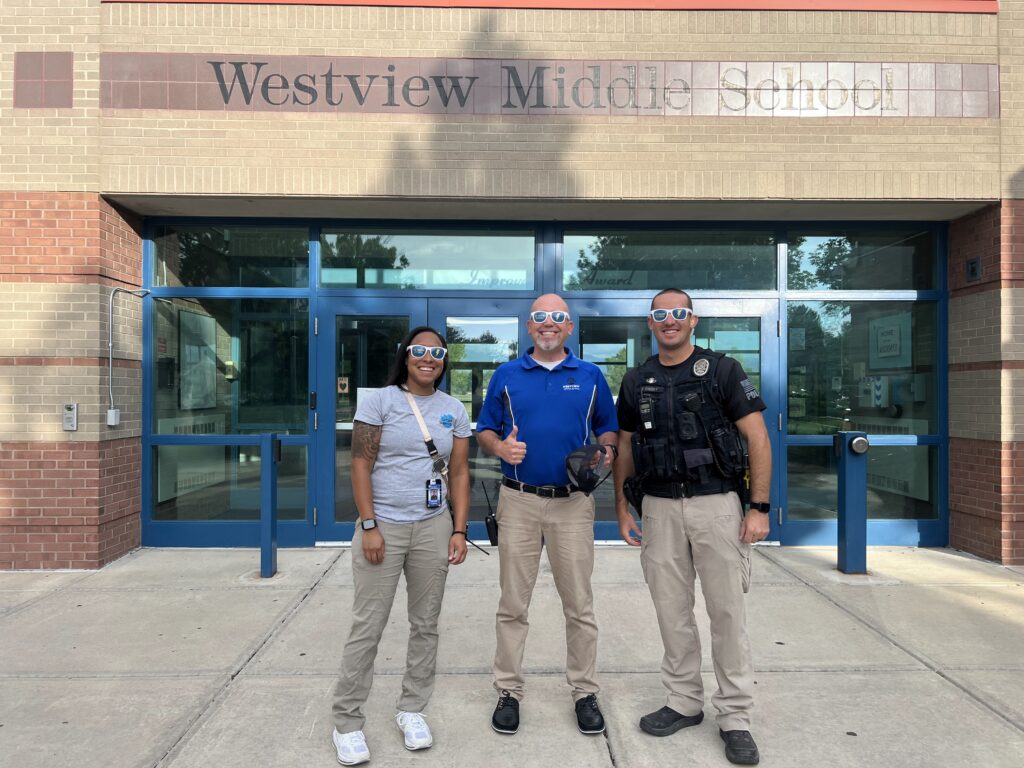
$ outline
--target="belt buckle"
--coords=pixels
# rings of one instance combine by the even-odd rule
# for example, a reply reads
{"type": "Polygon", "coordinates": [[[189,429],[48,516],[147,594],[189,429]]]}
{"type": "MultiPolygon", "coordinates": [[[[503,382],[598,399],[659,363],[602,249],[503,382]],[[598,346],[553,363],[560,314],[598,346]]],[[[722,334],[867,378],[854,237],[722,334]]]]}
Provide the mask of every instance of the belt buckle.
{"type": "Polygon", "coordinates": [[[553,487],[540,486],[538,489],[539,495],[546,498],[552,499],[556,498],[557,489],[553,487]]]}

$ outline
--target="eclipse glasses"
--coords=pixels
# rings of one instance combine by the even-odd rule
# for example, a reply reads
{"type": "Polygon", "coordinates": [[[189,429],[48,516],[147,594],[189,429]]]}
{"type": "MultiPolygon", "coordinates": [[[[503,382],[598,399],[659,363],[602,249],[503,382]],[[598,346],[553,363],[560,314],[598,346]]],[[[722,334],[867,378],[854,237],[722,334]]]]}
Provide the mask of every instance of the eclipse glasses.
{"type": "Polygon", "coordinates": [[[680,321],[685,320],[693,314],[693,310],[686,307],[679,307],[670,309],[655,309],[650,311],[649,314],[653,321],[659,323],[666,321],[670,314],[675,319],[680,321]]]}
{"type": "Polygon", "coordinates": [[[557,324],[561,324],[569,320],[569,316],[567,312],[559,310],[553,311],[548,311],[538,310],[530,313],[530,319],[537,324],[542,324],[550,317],[551,321],[557,324]]]}
{"type": "Polygon", "coordinates": [[[444,347],[436,346],[412,345],[408,347],[408,354],[416,359],[420,359],[424,357],[428,354],[435,360],[442,361],[446,356],[448,351],[444,347]]]}

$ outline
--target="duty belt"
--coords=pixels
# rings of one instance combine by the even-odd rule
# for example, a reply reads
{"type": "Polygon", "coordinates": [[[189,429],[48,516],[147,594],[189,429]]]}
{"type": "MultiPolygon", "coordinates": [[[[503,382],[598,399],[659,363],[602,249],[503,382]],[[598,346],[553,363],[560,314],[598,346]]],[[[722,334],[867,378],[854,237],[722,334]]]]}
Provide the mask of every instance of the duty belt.
{"type": "Polygon", "coordinates": [[[677,499],[732,492],[737,490],[737,485],[735,481],[719,480],[715,479],[701,484],[687,482],[661,481],[645,481],[642,486],[645,494],[657,497],[677,499]]]}
{"type": "Polygon", "coordinates": [[[519,482],[507,477],[502,477],[502,485],[521,492],[533,494],[545,498],[568,498],[570,494],[578,490],[575,486],[570,485],[560,486],[537,486],[519,482]]]}

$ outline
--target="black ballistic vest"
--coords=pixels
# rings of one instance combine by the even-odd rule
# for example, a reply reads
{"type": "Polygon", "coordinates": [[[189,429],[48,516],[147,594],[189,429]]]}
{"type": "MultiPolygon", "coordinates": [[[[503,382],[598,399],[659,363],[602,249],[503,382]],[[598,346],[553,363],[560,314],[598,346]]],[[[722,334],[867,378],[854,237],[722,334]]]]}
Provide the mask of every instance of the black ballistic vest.
{"type": "Polygon", "coordinates": [[[716,378],[717,368],[724,354],[705,350],[694,357],[686,373],[667,371],[660,366],[656,355],[649,358],[638,370],[637,402],[639,424],[632,438],[632,453],[637,474],[642,478],[644,488],[650,492],[661,485],[676,483],[684,488],[686,497],[739,490],[746,470],[745,450],[738,431],[725,415],[722,406],[724,399],[716,378]],[[703,376],[694,375],[693,366],[699,371],[706,363],[707,369],[703,376]]]}

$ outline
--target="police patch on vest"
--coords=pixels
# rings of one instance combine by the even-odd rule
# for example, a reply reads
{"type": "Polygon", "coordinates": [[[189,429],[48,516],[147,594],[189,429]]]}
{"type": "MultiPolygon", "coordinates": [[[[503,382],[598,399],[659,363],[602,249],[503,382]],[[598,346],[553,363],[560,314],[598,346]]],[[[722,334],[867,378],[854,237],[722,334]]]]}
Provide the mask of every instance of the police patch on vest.
{"type": "Polygon", "coordinates": [[[696,361],[693,366],[693,375],[700,377],[706,375],[710,366],[709,360],[702,358],[696,361]]]}
{"type": "Polygon", "coordinates": [[[749,378],[744,378],[740,383],[748,400],[758,399],[759,395],[757,390],[750,380],[749,378]]]}

